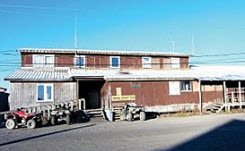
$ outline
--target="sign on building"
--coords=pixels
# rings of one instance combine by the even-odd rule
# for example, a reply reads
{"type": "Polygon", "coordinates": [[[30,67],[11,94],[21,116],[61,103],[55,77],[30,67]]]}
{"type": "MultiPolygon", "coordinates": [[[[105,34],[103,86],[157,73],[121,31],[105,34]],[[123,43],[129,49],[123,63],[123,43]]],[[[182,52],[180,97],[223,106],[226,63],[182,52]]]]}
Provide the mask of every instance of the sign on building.
{"type": "Polygon", "coordinates": [[[136,98],[135,95],[123,95],[119,96],[112,96],[112,101],[135,101],[136,98]]]}

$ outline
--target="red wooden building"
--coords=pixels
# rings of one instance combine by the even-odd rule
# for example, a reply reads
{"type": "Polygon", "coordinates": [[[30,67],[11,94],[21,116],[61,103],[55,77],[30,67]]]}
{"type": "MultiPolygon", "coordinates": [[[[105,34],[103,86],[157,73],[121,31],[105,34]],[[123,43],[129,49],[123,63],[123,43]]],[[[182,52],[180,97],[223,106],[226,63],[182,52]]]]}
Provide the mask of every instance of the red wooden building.
{"type": "Polygon", "coordinates": [[[10,81],[10,108],[14,109],[21,107],[33,106],[53,102],[60,102],[82,98],[86,98],[86,109],[107,108],[112,108],[112,106],[121,103],[126,103],[130,102],[139,105],[151,107],[152,110],[157,109],[165,112],[178,111],[184,109],[196,109],[200,103],[214,102],[222,102],[224,97],[224,90],[222,80],[213,80],[217,82],[210,84],[207,79],[203,79],[207,71],[189,68],[189,55],[178,53],[152,52],[138,51],[122,51],[100,50],[83,50],[61,49],[46,49],[25,48],[20,49],[21,55],[21,67],[4,79],[10,81]],[[203,86],[201,86],[200,80],[203,80],[203,86]]]}

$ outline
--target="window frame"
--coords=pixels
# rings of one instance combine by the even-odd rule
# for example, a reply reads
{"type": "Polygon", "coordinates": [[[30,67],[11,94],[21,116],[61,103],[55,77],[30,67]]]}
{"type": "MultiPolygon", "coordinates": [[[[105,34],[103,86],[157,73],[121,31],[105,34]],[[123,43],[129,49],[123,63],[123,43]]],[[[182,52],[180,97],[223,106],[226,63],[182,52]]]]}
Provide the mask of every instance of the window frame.
{"type": "Polygon", "coordinates": [[[74,60],[74,67],[81,68],[85,68],[86,66],[86,56],[84,55],[75,55],[74,60]],[[84,61],[83,66],[79,66],[77,63],[78,58],[83,58],[84,61]]]}
{"type": "Polygon", "coordinates": [[[46,67],[54,67],[55,60],[53,59],[55,59],[54,55],[43,55],[43,66],[46,67]],[[46,57],[52,57],[53,61],[54,62],[50,64],[46,64],[46,57]]]}
{"type": "Polygon", "coordinates": [[[188,80],[183,80],[185,81],[181,81],[181,92],[192,92],[192,82],[188,80]],[[190,90],[184,90],[183,87],[184,82],[189,82],[190,86],[190,90]]]}
{"type": "Polygon", "coordinates": [[[171,62],[171,69],[180,69],[180,58],[172,57],[170,58],[171,62]],[[173,64],[173,60],[178,60],[178,64],[173,64]]]}
{"type": "Polygon", "coordinates": [[[120,56],[110,56],[110,68],[111,68],[115,69],[120,68],[120,56]],[[118,60],[118,67],[113,67],[112,62],[113,57],[114,58],[117,58],[118,60]]]}
{"type": "Polygon", "coordinates": [[[50,54],[49,55],[41,54],[33,54],[32,60],[33,59],[32,61],[33,67],[54,67],[55,62],[55,58],[54,55],[50,54]],[[46,57],[52,57],[53,61],[51,64],[46,64],[46,57]],[[41,57],[41,61],[43,61],[39,64],[36,64],[35,62],[36,58],[35,60],[36,57],[41,57]]]}
{"type": "Polygon", "coordinates": [[[54,87],[52,83],[39,83],[41,84],[37,84],[36,87],[36,101],[37,103],[42,102],[40,103],[45,102],[53,102],[54,100],[54,87]],[[38,100],[38,94],[39,96],[38,87],[40,86],[44,86],[44,93],[43,91],[44,95],[43,93],[44,99],[42,100],[38,100]],[[50,86],[51,86],[51,99],[47,99],[47,95],[48,97],[47,92],[47,87],[50,86]]]}
{"type": "Polygon", "coordinates": [[[152,68],[152,57],[142,57],[142,68],[147,69],[152,68]],[[147,63],[148,64],[144,63],[144,59],[146,58],[149,58],[149,62],[151,62],[149,64],[147,63]]]}

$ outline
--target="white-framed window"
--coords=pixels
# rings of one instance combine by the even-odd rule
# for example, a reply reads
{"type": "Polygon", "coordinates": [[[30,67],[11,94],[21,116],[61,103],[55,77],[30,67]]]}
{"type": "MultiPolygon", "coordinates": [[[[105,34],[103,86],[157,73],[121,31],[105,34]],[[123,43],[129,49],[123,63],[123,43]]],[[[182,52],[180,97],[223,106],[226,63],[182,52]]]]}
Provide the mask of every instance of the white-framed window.
{"type": "Polygon", "coordinates": [[[151,68],[152,66],[152,61],[151,57],[142,57],[142,67],[145,68],[151,68]]]}
{"type": "Polygon", "coordinates": [[[120,68],[120,57],[118,56],[111,56],[110,59],[110,68],[120,68]]]}
{"type": "Polygon", "coordinates": [[[171,68],[174,69],[179,69],[180,67],[180,58],[171,58],[171,68]]]}
{"type": "Polygon", "coordinates": [[[76,55],[74,59],[74,63],[75,67],[84,68],[85,68],[86,64],[86,57],[82,55],[76,55]]]}
{"type": "Polygon", "coordinates": [[[191,91],[192,90],[191,83],[190,81],[182,81],[182,83],[181,90],[184,91],[191,91]]]}
{"type": "Polygon", "coordinates": [[[178,81],[169,81],[169,95],[180,95],[180,82],[178,81]]]}
{"type": "Polygon", "coordinates": [[[37,102],[44,102],[53,101],[53,84],[37,84],[37,102]]]}
{"type": "Polygon", "coordinates": [[[48,55],[36,54],[38,55],[33,55],[33,67],[54,67],[54,55],[48,55]]]}

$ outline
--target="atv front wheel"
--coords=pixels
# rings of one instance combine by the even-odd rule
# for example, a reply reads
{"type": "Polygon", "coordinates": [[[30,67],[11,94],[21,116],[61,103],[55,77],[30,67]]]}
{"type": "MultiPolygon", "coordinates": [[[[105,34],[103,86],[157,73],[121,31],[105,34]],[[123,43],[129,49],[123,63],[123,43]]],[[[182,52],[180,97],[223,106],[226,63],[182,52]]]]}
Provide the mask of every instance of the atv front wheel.
{"type": "Polygon", "coordinates": [[[141,111],[140,114],[140,119],[141,121],[145,121],[146,119],[146,113],[143,111],[141,111]]]}
{"type": "Polygon", "coordinates": [[[51,119],[51,123],[53,126],[56,125],[56,116],[52,116],[51,119]]]}
{"type": "Polygon", "coordinates": [[[70,125],[71,121],[70,123],[70,114],[67,114],[66,117],[66,124],[69,125],[70,125]]]}
{"type": "Polygon", "coordinates": [[[132,113],[128,113],[127,116],[127,120],[131,122],[132,120],[133,122],[133,114],[132,113]]]}
{"type": "Polygon", "coordinates": [[[27,127],[28,129],[32,129],[36,128],[36,124],[37,124],[35,120],[31,119],[27,121],[27,127]]]}
{"type": "Polygon", "coordinates": [[[14,129],[16,126],[16,122],[12,119],[8,119],[5,124],[6,128],[10,129],[14,129]]]}

